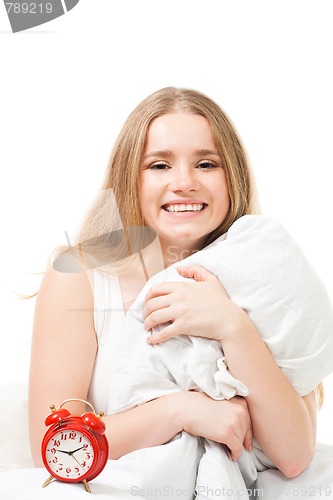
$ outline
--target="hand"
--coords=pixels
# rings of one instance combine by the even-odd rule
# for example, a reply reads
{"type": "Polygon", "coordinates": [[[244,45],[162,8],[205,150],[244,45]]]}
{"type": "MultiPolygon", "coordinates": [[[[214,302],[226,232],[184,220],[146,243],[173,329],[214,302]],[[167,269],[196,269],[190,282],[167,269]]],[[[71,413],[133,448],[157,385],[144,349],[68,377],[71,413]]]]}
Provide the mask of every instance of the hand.
{"type": "Polygon", "coordinates": [[[143,313],[144,319],[144,327],[148,331],[159,325],[165,326],[159,331],[155,333],[148,338],[147,342],[153,344],[163,342],[170,338],[181,334],[204,337],[221,341],[228,335],[232,335],[237,329],[241,329],[244,323],[249,321],[245,312],[230,300],[223,286],[216,277],[201,266],[180,267],[176,269],[183,277],[194,278],[192,282],[167,282],[155,285],[151,288],[146,297],[146,301],[143,313]]]}
{"type": "Polygon", "coordinates": [[[217,401],[202,393],[195,392],[182,393],[185,408],[183,416],[184,420],[183,429],[191,434],[204,437],[225,445],[229,448],[231,459],[235,461],[239,459],[244,447],[250,452],[252,449],[252,443],[253,439],[251,419],[246,400],[241,397],[235,397],[229,400],[217,401]]]}

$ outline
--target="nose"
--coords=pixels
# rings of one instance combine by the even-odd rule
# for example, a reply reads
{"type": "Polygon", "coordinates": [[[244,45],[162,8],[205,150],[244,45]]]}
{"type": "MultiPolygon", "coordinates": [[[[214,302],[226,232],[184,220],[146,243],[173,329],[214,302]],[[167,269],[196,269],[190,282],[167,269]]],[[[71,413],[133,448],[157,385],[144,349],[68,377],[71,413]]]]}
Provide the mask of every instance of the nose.
{"type": "Polygon", "coordinates": [[[170,189],[175,192],[180,191],[184,192],[195,191],[199,190],[199,184],[198,180],[196,176],[196,171],[193,167],[186,165],[175,166],[172,170],[172,177],[170,183],[170,189]]]}

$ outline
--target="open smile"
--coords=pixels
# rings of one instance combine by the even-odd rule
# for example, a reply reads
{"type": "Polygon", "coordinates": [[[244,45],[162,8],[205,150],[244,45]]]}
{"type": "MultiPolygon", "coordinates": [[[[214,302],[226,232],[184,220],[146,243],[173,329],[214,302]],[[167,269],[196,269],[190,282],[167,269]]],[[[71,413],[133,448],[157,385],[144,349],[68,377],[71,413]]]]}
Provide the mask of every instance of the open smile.
{"type": "Polygon", "coordinates": [[[207,204],[203,203],[182,203],[180,204],[166,204],[162,206],[162,209],[168,212],[174,213],[195,212],[200,212],[206,208],[207,204]]]}

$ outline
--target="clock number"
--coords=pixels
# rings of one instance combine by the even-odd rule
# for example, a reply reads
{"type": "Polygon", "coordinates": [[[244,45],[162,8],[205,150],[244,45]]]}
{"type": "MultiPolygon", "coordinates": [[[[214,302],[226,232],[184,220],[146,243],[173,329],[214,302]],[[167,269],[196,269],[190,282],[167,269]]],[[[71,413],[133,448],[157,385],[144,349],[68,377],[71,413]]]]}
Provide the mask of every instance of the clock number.
{"type": "Polygon", "coordinates": [[[59,447],[60,445],[60,441],[55,439],[53,439],[53,446],[55,447],[59,447]]]}
{"type": "Polygon", "coordinates": [[[71,468],[69,467],[66,468],[66,473],[69,474],[71,473],[71,468]]]}
{"type": "MultiPolygon", "coordinates": [[[[78,434],[74,431],[72,431],[68,433],[61,433],[60,440],[62,441],[66,441],[67,439],[71,440],[75,440],[77,435],[78,434]]],[[[80,443],[82,440],[82,435],[79,440],[80,443]]]]}

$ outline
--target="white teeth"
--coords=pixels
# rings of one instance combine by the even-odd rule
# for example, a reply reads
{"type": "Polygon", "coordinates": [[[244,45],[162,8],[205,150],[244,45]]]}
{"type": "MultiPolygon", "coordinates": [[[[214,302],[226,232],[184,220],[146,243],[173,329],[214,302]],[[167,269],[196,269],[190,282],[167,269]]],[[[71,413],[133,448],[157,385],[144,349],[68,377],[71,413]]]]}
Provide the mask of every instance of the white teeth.
{"type": "Polygon", "coordinates": [[[177,204],[173,205],[166,205],[165,208],[168,212],[175,212],[194,211],[198,211],[202,210],[203,206],[203,204],[177,204]]]}

